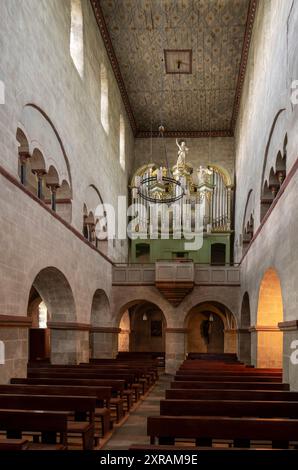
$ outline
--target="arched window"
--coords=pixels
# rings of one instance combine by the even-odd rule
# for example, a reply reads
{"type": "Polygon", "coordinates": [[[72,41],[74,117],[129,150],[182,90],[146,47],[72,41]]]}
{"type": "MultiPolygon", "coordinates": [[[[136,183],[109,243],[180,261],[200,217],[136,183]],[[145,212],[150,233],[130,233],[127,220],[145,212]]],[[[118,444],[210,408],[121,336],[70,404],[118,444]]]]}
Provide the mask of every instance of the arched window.
{"type": "Polygon", "coordinates": [[[84,51],[83,28],[83,16],[82,9],[81,0],[71,0],[71,17],[70,40],[70,54],[74,64],[81,78],[83,78],[84,72],[84,51]]]}
{"type": "Polygon", "coordinates": [[[107,72],[106,68],[103,63],[102,65],[101,63],[100,73],[101,91],[101,122],[107,134],[109,131],[109,117],[108,112],[109,114],[108,103],[108,83],[107,72]]]}
{"type": "Polygon", "coordinates": [[[120,164],[122,169],[125,170],[125,125],[124,120],[122,115],[120,115],[120,126],[119,145],[119,156],[120,164]]]}

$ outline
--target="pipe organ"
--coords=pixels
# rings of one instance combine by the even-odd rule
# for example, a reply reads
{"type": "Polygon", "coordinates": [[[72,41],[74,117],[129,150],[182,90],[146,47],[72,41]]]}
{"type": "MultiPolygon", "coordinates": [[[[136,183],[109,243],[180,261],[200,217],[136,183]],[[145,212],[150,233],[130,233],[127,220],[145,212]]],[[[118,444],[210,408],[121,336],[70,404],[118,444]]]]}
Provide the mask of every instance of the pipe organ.
{"type": "Polygon", "coordinates": [[[225,172],[216,166],[201,167],[195,171],[190,165],[184,164],[183,168],[175,166],[170,171],[165,168],[158,169],[153,163],[137,171],[131,181],[131,202],[138,205],[139,220],[140,222],[138,230],[144,235],[149,228],[150,214],[150,210],[156,210],[155,203],[150,202],[150,198],[154,199],[162,203],[164,198],[168,191],[172,191],[174,196],[177,200],[172,203],[160,204],[160,207],[165,206],[160,211],[160,216],[158,220],[158,227],[154,228],[160,233],[162,230],[162,219],[161,215],[163,211],[168,213],[170,224],[170,233],[174,234],[176,228],[188,217],[186,210],[191,216],[191,222],[189,222],[192,230],[194,230],[196,217],[199,215],[203,231],[207,233],[228,233],[231,229],[231,194],[232,188],[225,172]],[[180,183],[175,187],[162,181],[162,177],[165,177],[170,174],[180,183]],[[137,188],[144,181],[142,191],[148,198],[141,197],[137,188]],[[160,172],[158,177],[153,181],[150,181],[150,177],[155,175],[160,172]],[[179,191],[183,188],[183,195],[179,198],[179,191]]]}

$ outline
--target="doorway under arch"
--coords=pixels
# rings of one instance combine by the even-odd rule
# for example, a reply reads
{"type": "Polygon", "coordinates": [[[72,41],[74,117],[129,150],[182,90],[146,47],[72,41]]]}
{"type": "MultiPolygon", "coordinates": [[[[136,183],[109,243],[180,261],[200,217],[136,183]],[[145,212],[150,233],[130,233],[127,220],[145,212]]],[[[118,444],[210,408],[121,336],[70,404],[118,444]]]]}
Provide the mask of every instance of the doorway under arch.
{"type": "Polygon", "coordinates": [[[187,329],[187,346],[186,348],[188,353],[196,352],[207,353],[235,353],[237,349],[236,323],[233,314],[223,305],[217,302],[209,301],[197,305],[192,308],[186,317],[185,322],[185,326],[187,329]]]}
{"type": "Polygon", "coordinates": [[[54,267],[47,267],[40,271],[35,278],[31,287],[28,302],[27,314],[32,320],[32,333],[30,332],[29,346],[30,356],[31,360],[51,360],[52,363],[77,363],[81,358],[82,352],[80,348],[80,342],[77,337],[78,332],[65,329],[65,323],[74,323],[76,319],[75,304],[72,290],[68,281],[63,273],[58,269],[54,267]],[[48,323],[50,323],[50,333],[48,329],[48,323]]]}
{"type": "Polygon", "coordinates": [[[255,343],[256,363],[257,367],[273,367],[282,368],[283,344],[283,334],[278,327],[278,323],[283,321],[283,306],[281,285],[279,277],[275,269],[270,268],[265,272],[260,285],[258,301],[257,322],[255,330],[256,339],[255,343]]]}
{"type": "Polygon", "coordinates": [[[50,362],[50,331],[47,327],[48,314],[46,305],[37,290],[32,285],[30,292],[27,313],[31,320],[31,326],[29,330],[29,361],[34,362],[39,361],[46,362],[50,362]]]}
{"type": "Polygon", "coordinates": [[[146,301],[139,301],[123,309],[124,311],[121,317],[119,326],[120,330],[118,337],[118,351],[143,352],[148,352],[165,354],[165,345],[166,319],[161,309],[153,303],[146,301]]]}

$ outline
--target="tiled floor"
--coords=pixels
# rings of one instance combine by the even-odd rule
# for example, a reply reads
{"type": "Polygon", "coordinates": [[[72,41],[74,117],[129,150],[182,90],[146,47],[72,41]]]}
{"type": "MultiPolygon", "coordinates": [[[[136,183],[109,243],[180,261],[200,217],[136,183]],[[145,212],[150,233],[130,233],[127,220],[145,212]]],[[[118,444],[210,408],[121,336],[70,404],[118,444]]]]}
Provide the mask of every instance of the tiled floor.
{"type": "Polygon", "coordinates": [[[170,388],[169,385],[172,379],[170,376],[162,375],[158,381],[150,392],[134,412],[132,412],[128,419],[120,428],[116,429],[111,438],[104,447],[105,450],[124,450],[129,448],[133,444],[149,444],[150,440],[146,433],[147,423],[147,416],[159,414],[159,401],[164,398],[165,389],[170,388]]]}

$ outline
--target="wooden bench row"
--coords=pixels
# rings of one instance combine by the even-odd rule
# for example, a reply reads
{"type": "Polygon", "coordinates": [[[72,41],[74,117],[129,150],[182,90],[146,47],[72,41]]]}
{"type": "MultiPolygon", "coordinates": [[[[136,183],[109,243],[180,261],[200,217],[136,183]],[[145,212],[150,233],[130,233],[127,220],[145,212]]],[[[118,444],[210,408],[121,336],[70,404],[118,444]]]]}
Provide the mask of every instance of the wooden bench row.
{"type": "Polygon", "coordinates": [[[159,444],[174,445],[176,439],[181,438],[194,439],[197,445],[212,446],[213,439],[221,439],[233,441],[233,446],[245,448],[250,446],[251,441],[270,441],[273,448],[289,448],[289,443],[298,440],[298,419],[285,419],[245,418],[246,417],[237,418],[214,416],[150,416],[147,421],[147,433],[150,437],[150,443],[154,445],[157,437],[159,444]]]}

